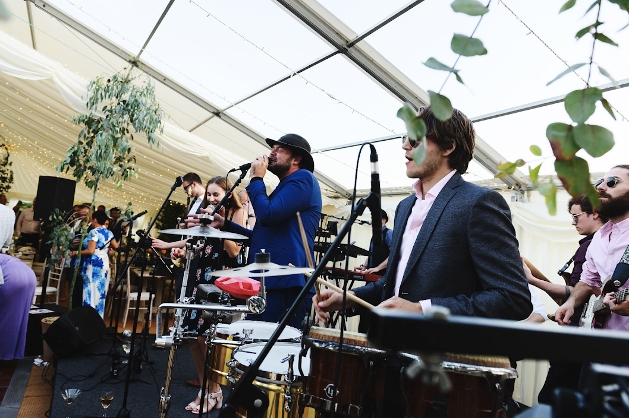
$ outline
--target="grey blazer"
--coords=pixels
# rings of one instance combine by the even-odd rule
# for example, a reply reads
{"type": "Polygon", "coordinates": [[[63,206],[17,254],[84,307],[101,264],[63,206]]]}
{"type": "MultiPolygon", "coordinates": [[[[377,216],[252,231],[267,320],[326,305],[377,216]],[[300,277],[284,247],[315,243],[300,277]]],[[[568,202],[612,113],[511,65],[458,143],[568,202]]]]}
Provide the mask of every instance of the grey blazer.
{"type": "MultiPolygon", "coordinates": [[[[429,211],[414,245],[401,283],[399,296],[413,302],[430,299],[432,304],[447,307],[453,315],[475,316],[519,320],[527,318],[532,310],[532,306],[508,205],[498,193],[465,181],[457,172],[442,189],[429,211]]],[[[413,195],[401,201],[396,210],[393,238],[387,271],[384,277],[377,282],[355,289],[356,295],[376,305],[393,296],[402,236],[417,197],[413,195]]]]}

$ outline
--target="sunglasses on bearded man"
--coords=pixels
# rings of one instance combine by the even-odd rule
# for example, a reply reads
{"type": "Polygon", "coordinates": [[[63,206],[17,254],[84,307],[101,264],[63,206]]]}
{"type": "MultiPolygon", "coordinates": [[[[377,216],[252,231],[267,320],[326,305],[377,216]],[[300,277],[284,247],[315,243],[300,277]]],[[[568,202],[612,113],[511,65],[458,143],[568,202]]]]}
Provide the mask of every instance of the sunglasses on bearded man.
{"type": "Polygon", "coordinates": [[[601,185],[602,185],[604,181],[606,185],[608,188],[614,188],[618,183],[623,181],[619,178],[615,177],[609,177],[606,179],[601,179],[597,180],[594,184],[595,189],[596,188],[601,185]]]}

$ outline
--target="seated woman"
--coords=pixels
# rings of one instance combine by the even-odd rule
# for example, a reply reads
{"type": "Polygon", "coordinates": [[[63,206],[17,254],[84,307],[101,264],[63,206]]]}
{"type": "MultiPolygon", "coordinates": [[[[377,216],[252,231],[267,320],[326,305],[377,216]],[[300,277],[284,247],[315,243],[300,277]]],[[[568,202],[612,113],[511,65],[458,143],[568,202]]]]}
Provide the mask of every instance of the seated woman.
{"type": "MultiPolygon", "coordinates": [[[[113,238],[113,233],[104,226],[107,219],[106,213],[101,211],[96,211],[92,213],[91,222],[91,228],[84,239],[82,244],[81,255],[81,273],[83,280],[83,306],[92,306],[103,318],[106,297],[110,279],[109,259],[108,252],[109,247],[116,249],[118,248],[118,242],[113,238]]],[[[71,255],[76,256],[79,251],[72,251],[71,255]]]]}
{"type": "MultiPolygon", "coordinates": [[[[189,277],[195,279],[193,294],[195,297],[198,284],[214,283],[215,278],[209,274],[213,271],[235,267],[241,264],[238,260],[242,249],[241,245],[233,241],[215,238],[206,238],[204,246],[197,257],[198,261],[197,267],[189,272],[189,277]]],[[[189,330],[197,329],[197,340],[190,340],[190,349],[194,364],[200,381],[202,383],[207,351],[204,334],[210,327],[210,323],[205,324],[200,311],[188,311],[183,326],[189,330]]],[[[208,392],[203,403],[203,408],[201,412],[201,390],[195,400],[187,405],[185,409],[197,414],[207,412],[215,407],[220,408],[222,404],[222,392],[219,384],[208,379],[206,386],[208,392]]],[[[206,193],[202,205],[204,213],[211,213],[212,209],[209,205],[216,206],[223,198],[232,185],[225,177],[214,177],[207,182],[206,193]]],[[[246,214],[239,199],[236,194],[232,194],[225,206],[219,213],[227,219],[245,227],[246,214]]],[[[173,257],[185,255],[185,251],[181,249],[172,249],[173,257]]],[[[194,302],[203,304],[210,302],[198,299],[194,302]]]]}

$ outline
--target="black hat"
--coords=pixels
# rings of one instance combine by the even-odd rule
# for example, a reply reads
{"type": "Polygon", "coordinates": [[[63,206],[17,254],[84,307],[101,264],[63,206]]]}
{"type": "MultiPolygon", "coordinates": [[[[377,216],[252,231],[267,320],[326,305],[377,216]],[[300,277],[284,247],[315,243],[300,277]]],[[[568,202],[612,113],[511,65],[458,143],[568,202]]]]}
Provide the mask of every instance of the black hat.
{"type": "Polygon", "coordinates": [[[278,140],[267,138],[266,141],[271,148],[277,144],[284,145],[288,147],[302,157],[303,167],[312,172],[314,171],[314,162],[311,153],[311,149],[309,143],[302,137],[296,134],[286,134],[278,140]]]}

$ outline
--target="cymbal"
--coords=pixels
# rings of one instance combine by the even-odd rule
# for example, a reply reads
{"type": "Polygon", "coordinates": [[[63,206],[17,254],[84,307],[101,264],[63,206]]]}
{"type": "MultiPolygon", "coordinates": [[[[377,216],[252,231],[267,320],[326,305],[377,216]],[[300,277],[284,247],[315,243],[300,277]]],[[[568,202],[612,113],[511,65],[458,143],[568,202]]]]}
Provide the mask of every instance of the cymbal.
{"type": "Polygon", "coordinates": [[[160,233],[177,235],[192,236],[202,237],[217,238],[222,238],[234,240],[247,240],[248,237],[238,234],[229,232],[225,232],[208,226],[195,226],[195,227],[184,229],[171,229],[159,230],[160,233]]]}
{"type": "Polygon", "coordinates": [[[240,277],[244,276],[249,277],[259,277],[291,275],[296,274],[311,273],[315,269],[290,266],[284,266],[273,263],[253,263],[246,266],[225,270],[216,271],[209,273],[213,276],[222,277],[240,277]]]}

